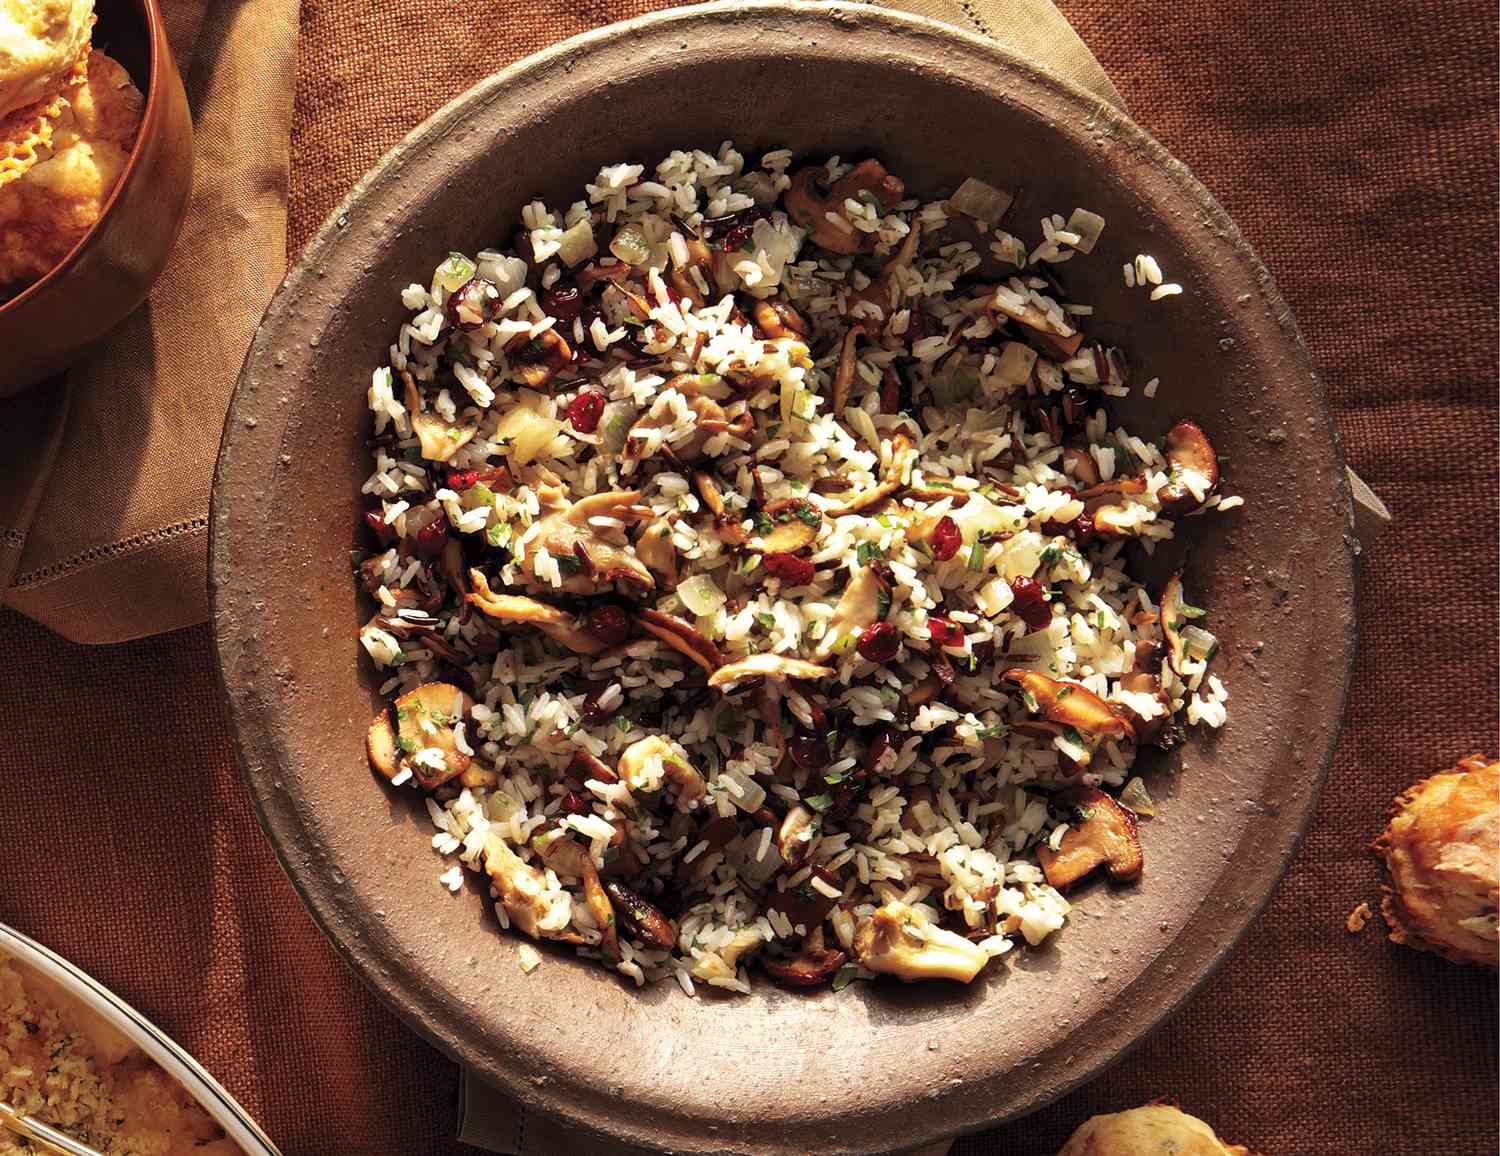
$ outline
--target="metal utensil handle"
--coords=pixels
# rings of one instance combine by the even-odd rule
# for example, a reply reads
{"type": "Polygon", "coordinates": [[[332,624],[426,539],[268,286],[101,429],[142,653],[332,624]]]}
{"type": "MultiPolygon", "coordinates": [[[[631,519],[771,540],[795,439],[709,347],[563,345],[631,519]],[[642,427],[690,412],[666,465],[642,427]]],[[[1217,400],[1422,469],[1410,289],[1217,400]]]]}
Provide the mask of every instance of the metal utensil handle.
{"type": "Polygon", "coordinates": [[[60,1153],[64,1156],[102,1156],[98,1151],[31,1117],[21,1115],[4,1102],[0,1102],[0,1127],[36,1143],[47,1152],[60,1153]]]}

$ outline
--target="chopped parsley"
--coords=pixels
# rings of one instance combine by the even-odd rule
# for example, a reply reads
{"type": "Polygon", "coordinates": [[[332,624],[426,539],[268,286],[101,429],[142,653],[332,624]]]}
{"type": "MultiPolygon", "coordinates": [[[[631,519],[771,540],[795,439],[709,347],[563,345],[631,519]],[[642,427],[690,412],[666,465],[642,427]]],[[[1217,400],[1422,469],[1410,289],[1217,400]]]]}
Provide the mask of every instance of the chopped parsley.
{"type": "Polygon", "coordinates": [[[884,556],[877,546],[869,542],[860,542],[857,547],[856,555],[858,564],[863,566],[884,556]]]}
{"type": "Polygon", "coordinates": [[[768,612],[760,612],[755,615],[756,619],[762,627],[768,630],[774,629],[776,622],[774,615],[768,612]]]}
{"type": "Polygon", "coordinates": [[[554,557],[561,573],[570,575],[579,572],[584,564],[576,555],[559,555],[554,557]]]}
{"type": "Polygon", "coordinates": [[[845,964],[838,969],[832,981],[832,991],[837,992],[841,991],[857,978],[859,968],[853,964],[845,964]]]}
{"type": "Polygon", "coordinates": [[[1053,544],[1045,548],[1040,555],[1040,560],[1043,564],[1050,565],[1056,564],[1062,556],[1062,551],[1057,545],[1053,544]]]}
{"type": "Polygon", "coordinates": [[[795,516],[806,525],[817,528],[821,523],[821,515],[813,506],[804,502],[795,507],[795,516]]]}
{"type": "Polygon", "coordinates": [[[987,547],[982,538],[977,538],[971,547],[967,562],[967,567],[970,571],[979,572],[984,569],[984,563],[987,547]]]}
{"type": "Polygon", "coordinates": [[[830,794],[819,794],[804,797],[802,801],[807,806],[820,814],[830,809],[834,803],[830,794]]]}

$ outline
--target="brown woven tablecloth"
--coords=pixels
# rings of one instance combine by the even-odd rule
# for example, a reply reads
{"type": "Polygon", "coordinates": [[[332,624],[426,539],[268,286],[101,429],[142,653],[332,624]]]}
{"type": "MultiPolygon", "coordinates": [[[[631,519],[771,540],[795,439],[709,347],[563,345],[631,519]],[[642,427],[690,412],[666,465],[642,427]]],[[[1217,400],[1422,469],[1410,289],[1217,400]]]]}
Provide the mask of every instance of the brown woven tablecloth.
{"type": "MultiPolygon", "coordinates": [[[[1496,8],[1468,0],[1375,0],[1359,5],[1277,0],[1059,0],[1134,112],[1218,195],[1281,282],[1330,391],[1351,464],[1382,494],[1398,520],[1367,562],[1361,594],[1361,649],[1343,743],[1312,831],[1284,886],[1234,957],[1186,1010],[1104,1078],[1027,1121],[958,1143],[959,1156],[1051,1154],[1086,1115],[1168,1095],[1269,1156],[1339,1156],[1395,1150],[1483,1156],[1496,1152],[1496,980],[1385,944],[1377,921],[1358,936],[1344,932],[1346,913],[1377,894],[1377,871],[1362,852],[1394,790],[1472,749],[1497,750],[1496,8]]],[[[457,1069],[404,1030],[345,970],[308,920],[260,834],[236,776],[213,681],[206,627],[100,650],[75,647],[8,612],[0,617],[0,847],[0,917],[61,950],[133,1001],[205,1060],[291,1156],[433,1156],[464,1151],[453,1140],[457,1069]]],[[[658,5],[640,0],[532,0],[506,5],[304,0],[290,203],[292,253],[357,177],[426,112],[494,69],[559,37],[658,5]]]]}

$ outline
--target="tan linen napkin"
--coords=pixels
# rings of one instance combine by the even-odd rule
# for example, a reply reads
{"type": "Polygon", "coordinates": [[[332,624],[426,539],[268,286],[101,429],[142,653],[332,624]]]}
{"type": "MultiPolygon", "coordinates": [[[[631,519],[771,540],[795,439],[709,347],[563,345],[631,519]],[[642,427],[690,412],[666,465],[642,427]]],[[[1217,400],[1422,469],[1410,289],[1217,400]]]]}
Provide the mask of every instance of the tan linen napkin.
{"type": "Polygon", "coordinates": [[[162,0],[170,38],[195,119],[194,179],[188,216],[170,262],[148,301],[68,373],[64,389],[46,385],[0,403],[0,584],[5,602],[75,642],[106,643],[167,631],[206,619],[206,538],[209,493],[224,413],[251,334],[285,269],[286,188],[299,0],[162,0]]]}
{"type": "MultiPolygon", "coordinates": [[[[1124,110],[1122,98],[1090,50],[1050,0],[878,0],[886,6],[907,11],[988,36],[1099,96],[1104,101],[1124,110]]],[[[465,1070],[461,1085],[459,1140],[507,1156],[642,1156],[646,1150],[580,1136],[539,1113],[531,1112],[498,1089],[465,1070]]],[[[952,1145],[949,1141],[915,1150],[909,1156],[943,1156],[952,1145]]]]}

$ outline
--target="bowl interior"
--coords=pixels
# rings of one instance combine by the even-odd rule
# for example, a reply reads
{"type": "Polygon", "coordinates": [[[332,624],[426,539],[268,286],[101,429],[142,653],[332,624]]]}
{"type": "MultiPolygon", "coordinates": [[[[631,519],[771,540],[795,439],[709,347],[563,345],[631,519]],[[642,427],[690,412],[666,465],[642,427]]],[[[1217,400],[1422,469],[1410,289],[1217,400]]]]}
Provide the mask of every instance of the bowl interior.
{"type": "Polygon", "coordinates": [[[316,917],[363,977],[415,1027],[473,1068],[541,1108],[638,1142],[694,1151],[865,1152],[893,1150],[1038,1107],[1119,1056],[1206,976],[1269,895],[1297,844],[1334,743],[1353,640],[1348,498],[1331,424],[1284,305],[1230,222],[1191,177],[1127,120],[989,44],[933,24],[865,9],[757,4],[712,6],[651,17],[571,41],[482,85],[431,119],[364,180],[307,251],[272,308],[250,354],[228,422],[215,493],[211,578],[221,667],[245,769],[270,836],[316,917]],[[731,137],[743,151],[787,146],[802,154],[877,155],[921,194],[951,188],[969,174],[1023,193],[1012,222],[1034,244],[1041,215],[1087,205],[1109,221],[1095,254],[1060,267],[1071,296],[1096,305],[1091,331],[1126,348],[1139,382],[1161,378],[1155,403],[1135,395],[1120,409],[1136,433],[1161,434],[1175,417],[1193,415],[1230,459],[1225,489],[1246,496],[1244,510],[1195,521],[1167,566],[1185,559],[1194,601],[1211,608],[1233,702],[1226,730],[1196,739],[1148,778],[1162,814],[1144,828],[1148,873],[1136,888],[1086,888],[1077,917],[1046,949],[1015,954],[970,988],[859,985],[840,994],[793,995],[763,983],[751,997],[686,999],[671,985],[639,991],[558,952],[527,976],[476,885],[448,896],[416,796],[382,790],[366,769],[361,740],[377,699],[353,636],[368,613],[350,580],[348,548],[358,543],[368,428],[363,392],[403,317],[399,288],[427,276],[443,254],[509,240],[527,200],[569,204],[602,163],[657,160],[673,147],[714,147],[731,137]],[[1138,252],[1151,252],[1185,295],[1155,304],[1123,284],[1120,266],[1138,252]]]}

